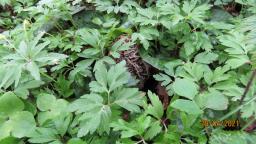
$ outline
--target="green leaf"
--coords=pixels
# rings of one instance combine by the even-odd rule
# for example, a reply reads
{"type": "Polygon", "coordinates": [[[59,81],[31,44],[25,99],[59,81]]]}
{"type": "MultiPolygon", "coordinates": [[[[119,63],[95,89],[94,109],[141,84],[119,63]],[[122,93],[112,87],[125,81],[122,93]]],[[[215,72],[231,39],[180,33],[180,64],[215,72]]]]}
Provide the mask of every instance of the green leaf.
{"type": "Polygon", "coordinates": [[[132,41],[137,41],[135,40],[139,39],[143,46],[146,50],[149,48],[149,40],[152,40],[153,38],[153,36],[159,36],[159,32],[155,29],[149,28],[142,28],[140,32],[141,33],[133,33],[132,36],[132,41]]]}
{"type": "Polygon", "coordinates": [[[151,124],[150,128],[145,132],[144,138],[147,140],[151,140],[152,139],[158,134],[162,131],[162,128],[159,121],[155,121],[155,122],[151,124]]]}
{"type": "Polygon", "coordinates": [[[1,140],[0,139],[0,144],[15,144],[19,143],[19,140],[16,138],[12,137],[9,137],[5,138],[1,140]]]}
{"type": "Polygon", "coordinates": [[[36,80],[40,80],[40,76],[39,67],[35,64],[37,63],[30,61],[32,62],[28,62],[26,66],[26,68],[35,79],[36,80]]]}
{"type": "Polygon", "coordinates": [[[165,86],[169,85],[172,81],[170,77],[168,75],[160,73],[160,74],[153,75],[153,76],[157,81],[161,81],[161,85],[165,86]]]}
{"type": "Polygon", "coordinates": [[[56,130],[51,128],[46,128],[38,127],[40,128],[36,128],[33,133],[32,132],[29,136],[29,140],[28,141],[32,143],[46,143],[51,142],[55,140],[58,140],[57,134],[58,134],[56,130]]]}
{"type": "Polygon", "coordinates": [[[218,56],[217,54],[210,52],[201,52],[203,53],[199,53],[198,56],[197,54],[194,61],[199,63],[208,64],[212,63],[213,61],[217,60],[218,56]]]}
{"type": "Polygon", "coordinates": [[[147,111],[147,112],[153,116],[158,119],[161,119],[162,118],[164,113],[164,109],[162,104],[161,101],[160,101],[158,96],[149,91],[148,92],[148,96],[151,102],[151,105],[148,106],[147,111]]]}
{"type": "Polygon", "coordinates": [[[29,50],[27,43],[25,41],[21,41],[20,43],[17,51],[18,51],[18,53],[24,57],[26,57],[29,50]]]}
{"type": "Polygon", "coordinates": [[[10,5],[11,4],[11,0],[2,0],[0,3],[1,7],[2,6],[10,5]]]}
{"type": "Polygon", "coordinates": [[[72,120],[72,114],[69,113],[68,115],[63,114],[59,116],[55,119],[54,120],[54,124],[56,128],[56,129],[61,136],[64,136],[66,133],[72,120]]]}
{"type": "Polygon", "coordinates": [[[176,72],[178,76],[188,79],[191,79],[193,81],[198,81],[196,82],[200,81],[204,74],[209,68],[207,65],[200,64],[198,63],[194,63],[188,62],[183,65],[185,66],[180,66],[181,68],[182,69],[176,72]]]}
{"type": "Polygon", "coordinates": [[[179,99],[175,100],[175,101],[171,103],[171,107],[178,109],[178,110],[186,112],[186,113],[195,115],[202,114],[203,112],[194,101],[188,100],[179,99]]]}
{"type": "Polygon", "coordinates": [[[66,100],[62,99],[57,99],[56,101],[52,101],[49,106],[50,106],[47,111],[43,111],[39,113],[38,114],[38,121],[40,125],[42,125],[46,122],[48,121],[46,120],[51,120],[57,118],[59,118],[63,116],[66,116],[68,112],[67,113],[68,102],[66,100]]]}
{"type": "Polygon", "coordinates": [[[75,101],[69,106],[69,110],[72,111],[76,111],[79,113],[83,113],[81,117],[80,116],[79,121],[81,121],[79,129],[77,136],[80,137],[82,137],[88,134],[89,133],[91,134],[95,132],[98,128],[102,128],[103,132],[104,131],[108,130],[108,125],[111,114],[111,111],[109,106],[103,104],[103,99],[100,95],[94,94],[88,94],[90,95],[85,95],[79,99],[75,101]]]}
{"type": "Polygon", "coordinates": [[[121,138],[127,138],[140,134],[137,130],[132,127],[131,124],[121,119],[119,119],[118,122],[115,122],[111,123],[111,128],[112,126],[114,131],[119,131],[119,130],[123,131],[121,133],[121,138]]]}
{"type": "Polygon", "coordinates": [[[211,6],[207,4],[203,4],[196,7],[196,5],[198,1],[199,0],[191,0],[193,1],[188,2],[190,1],[185,1],[183,5],[182,10],[187,14],[187,18],[200,23],[204,23],[203,19],[206,17],[206,11],[210,9],[211,6]]]}
{"type": "Polygon", "coordinates": [[[65,79],[66,78],[62,75],[60,76],[59,76],[55,85],[56,89],[59,93],[61,95],[64,97],[68,97],[72,95],[73,94],[73,90],[70,88],[72,88],[71,86],[72,82],[65,79]]]}
{"type": "Polygon", "coordinates": [[[41,94],[37,97],[36,104],[37,102],[37,107],[42,111],[46,111],[52,108],[56,101],[56,100],[55,96],[50,94],[43,93],[41,94]]]}
{"type": "Polygon", "coordinates": [[[215,90],[211,90],[210,93],[206,94],[205,96],[206,100],[205,104],[204,104],[206,108],[209,108],[215,110],[223,110],[227,109],[228,105],[228,101],[227,97],[226,97],[220,92],[215,90]]]}
{"type": "Polygon", "coordinates": [[[111,67],[108,72],[107,76],[107,80],[109,88],[109,91],[113,91],[115,89],[121,86],[122,86],[128,82],[129,74],[126,69],[125,65],[126,65],[125,61],[123,61],[119,63],[114,66],[111,67]]]}
{"type": "Polygon", "coordinates": [[[240,57],[232,58],[226,61],[226,64],[232,68],[233,69],[235,69],[241,66],[246,63],[250,63],[250,61],[248,57],[246,56],[238,56],[240,57]]]}
{"type": "Polygon", "coordinates": [[[15,113],[23,110],[24,108],[24,104],[14,93],[10,92],[6,92],[4,95],[0,96],[0,112],[4,113],[4,114],[9,116],[15,113]]]}
{"type": "Polygon", "coordinates": [[[67,144],[86,144],[88,143],[78,138],[73,138],[69,140],[67,144]]]}
{"type": "Polygon", "coordinates": [[[123,85],[128,83],[129,77],[130,76],[126,69],[125,65],[126,65],[125,61],[123,61],[113,66],[111,66],[109,70],[107,70],[104,64],[102,64],[98,66],[97,67],[95,74],[96,81],[91,82],[90,85],[91,91],[98,92],[107,92],[107,93],[111,92],[119,87],[123,86],[123,85]]]}
{"type": "Polygon", "coordinates": [[[127,122],[122,119],[120,119],[116,122],[112,122],[111,125],[112,126],[114,131],[121,131],[121,138],[129,138],[135,136],[139,136],[145,138],[146,140],[150,140],[154,138],[156,135],[160,133],[162,128],[159,121],[152,121],[152,118],[149,116],[142,115],[130,122],[127,122]]]}
{"type": "Polygon", "coordinates": [[[140,107],[138,106],[142,106],[143,102],[143,94],[140,92],[139,92],[137,88],[123,88],[115,91],[111,96],[115,97],[115,99],[114,103],[124,108],[129,111],[134,112],[138,112],[140,111],[140,107]]]}
{"type": "Polygon", "coordinates": [[[255,139],[256,141],[256,136],[246,132],[242,131],[229,131],[219,130],[215,132],[214,132],[212,136],[211,136],[209,141],[210,143],[211,144],[242,144],[247,144],[254,143],[255,139]]]}
{"type": "Polygon", "coordinates": [[[198,86],[192,81],[187,79],[183,79],[177,78],[174,82],[172,86],[175,93],[181,96],[183,96],[192,100],[198,92],[198,86]]]}
{"type": "Polygon", "coordinates": [[[30,112],[22,111],[24,112],[19,112],[14,115],[11,117],[10,118],[10,124],[13,128],[12,130],[12,134],[14,137],[21,138],[28,135],[29,134],[34,130],[36,126],[36,122],[35,122],[33,114],[30,113],[30,112]]]}
{"type": "Polygon", "coordinates": [[[230,69],[227,67],[217,67],[213,72],[210,70],[204,73],[204,78],[207,83],[207,84],[212,85],[210,84],[219,82],[224,81],[230,78],[232,76],[229,74],[224,74],[230,69]]]}

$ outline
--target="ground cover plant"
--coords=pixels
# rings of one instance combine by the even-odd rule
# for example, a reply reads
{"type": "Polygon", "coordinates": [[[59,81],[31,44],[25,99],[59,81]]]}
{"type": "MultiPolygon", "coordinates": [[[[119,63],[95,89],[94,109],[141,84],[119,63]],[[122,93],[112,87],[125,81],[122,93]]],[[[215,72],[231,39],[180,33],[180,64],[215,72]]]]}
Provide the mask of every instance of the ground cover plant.
{"type": "Polygon", "coordinates": [[[251,0],[0,0],[0,144],[31,144],[35,143],[50,144],[254,144],[256,140],[256,52],[256,0],[251,0]]]}

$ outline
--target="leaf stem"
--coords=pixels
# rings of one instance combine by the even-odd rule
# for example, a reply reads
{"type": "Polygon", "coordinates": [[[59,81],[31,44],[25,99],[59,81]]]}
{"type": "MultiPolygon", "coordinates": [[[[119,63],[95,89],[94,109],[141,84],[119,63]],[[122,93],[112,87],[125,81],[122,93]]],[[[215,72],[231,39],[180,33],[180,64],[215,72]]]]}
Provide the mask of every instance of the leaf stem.
{"type": "Polygon", "coordinates": [[[111,105],[110,100],[110,91],[109,90],[107,91],[108,97],[108,105],[111,105]]]}
{"type": "Polygon", "coordinates": [[[39,73],[51,80],[55,82],[56,84],[57,81],[53,79],[53,78],[46,74],[42,72],[39,73]]]}

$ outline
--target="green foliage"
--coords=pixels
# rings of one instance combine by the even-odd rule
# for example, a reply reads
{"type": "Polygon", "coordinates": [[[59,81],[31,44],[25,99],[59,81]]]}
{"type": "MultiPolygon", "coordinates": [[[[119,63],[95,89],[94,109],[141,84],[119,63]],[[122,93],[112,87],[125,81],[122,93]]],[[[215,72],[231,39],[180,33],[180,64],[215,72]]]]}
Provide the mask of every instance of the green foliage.
{"type": "Polygon", "coordinates": [[[108,70],[105,65],[106,64],[101,63],[95,67],[95,77],[96,81],[92,81],[89,85],[90,87],[91,93],[83,96],[79,99],[73,102],[70,106],[70,111],[75,111],[83,115],[79,116],[80,126],[81,127],[78,132],[78,137],[81,137],[88,134],[88,133],[93,134],[97,130],[100,132],[109,132],[109,124],[114,110],[114,115],[117,114],[116,110],[119,110],[118,106],[123,108],[131,112],[139,112],[140,110],[139,106],[141,106],[143,101],[142,100],[143,95],[139,92],[137,88],[125,88],[124,85],[128,83],[129,78],[129,74],[126,70],[124,61],[112,66],[108,70]],[[112,74],[115,73],[115,75],[112,74]]]}
{"type": "Polygon", "coordinates": [[[24,108],[24,103],[14,94],[11,92],[6,92],[5,94],[0,97],[0,101],[1,105],[0,108],[1,112],[0,119],[0,131],[2,132],[0,135],[0,140],[9,136],[12,136],[17,138],[21,138],[26,136],[35,129],[36,123],[33,114],[27,111],[23,111],[25,107],[24,108]]]}
{"type": "Polygon", "coordinates": [[[156,0],[60,0],[0,0],[0,144],[21,144],[25,143],[60,144],[165,144],[170,143],[207,144],[227,144],[231,143],[248,144],[255,142],[256,92],[255,76],[256,70],[256,4],[254,0],[156,0]],[[224,122],[232,120],[239,120],[239,127],[230,127],[231,123],[226,126],[224,122]],[[209,123],[205,126],[204,119],[214,123],[209,123]],[[219,126],[213,125],[219,121],[219,126]]]}

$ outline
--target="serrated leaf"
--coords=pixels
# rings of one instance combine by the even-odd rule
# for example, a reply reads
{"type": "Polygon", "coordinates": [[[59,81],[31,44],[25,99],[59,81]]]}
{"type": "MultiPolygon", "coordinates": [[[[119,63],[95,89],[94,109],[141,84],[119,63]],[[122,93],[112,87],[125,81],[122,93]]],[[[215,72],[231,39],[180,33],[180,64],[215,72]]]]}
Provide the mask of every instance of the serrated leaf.
{"type": "Polygon", "coordinates": [[[149,91],[148,92],[148,96],[151,102],[151,105],[148,106],[147,111],[147,112],[153,116],[158,119],[161,119],[164,113],[164,109],[162,104],[161,101],[160,101],[158,96],[149,91]]]}
{"type": "Polygon", "coordinates": [[[83,114],[79,119],[79,121],[81,121],[79,130],[77,136],[80,137],[87,135],[89,133],[91,134],[95,132],[99,127],[102,128],[106,128],[108,125],[111,114],[111,111],[109,106],[103,104],[103,100],[101,96],[96,94],[91,94],[87,95],[84,95],[82,98],[75,101],[69,106],[69,110],[72,111],[76,111],[79,113],[83,113],[83,114]]]}
{"type": "Polygon", "coordinates": [[[161,85],[166,86],[169,84],[170,84],[171,80],[172,81],[170,77],[168,75],[160,73],[160,74],[153,75],[154,79],[158,81],[161,81],[161,85]]]}
{"type": "Polygon", "coordinates": [[[112,91],[117,88],[121,86],[122,86],[128,82],[129,75],[127,71],[126,70],[125,64],[126,65],[125,61],[123,61],[119,63],[114,66],[111,67],[108,72],[107,77],[108,87],[109,85],[109,91],[112,91]]]}
{"type": "Polygon", "coordinates": [[[124,89],[120,89],[114,92],[113,95],[110,96],[115,97],[115,99],[114,103],[124,108],[129,111],[134,112],[139,112],[140,110],[139,106],[142,106],[143,102],[143,96],[141,92],[139,92],[137,88],[122,88],[124,89]]]}
{"type": "Polygon", "coordinates": [[[151,140],[153,138],[162,131],[162,128],[159,121],[154,121],[156,122],[152,123],[150,127],[146,132],[144,136],[145,139],[147,140],[151,140]]]}
{"type": "Polygon", "coordinates": [[[122,138],[127,138],[131,137],[135,135],[138,135],[139,133],[138,131],[132,128],[130,128],[130,124],[121,119],[119,119],[118,122],[115,122],[111,123],[111,127],[113,127],[113,130],[116,131],[122,130],[121,135],[122,138]]]}
{"type": "Polygon", "coordinates": [[[122,86],[127,83],[128,83],[129,78],[129,74],[126,70],[126,66],[125,68],[126,63],[123,61],[119,63],[113,66],[112,65],[108,71],[103,63],[97,66],[95,74],[95,77],[97,81],[93,81],[90,83],[90,87],[92,91],[97,92],[104,92],[104,91],[108,93],[113,91],[115,89],[122,86]]]}

